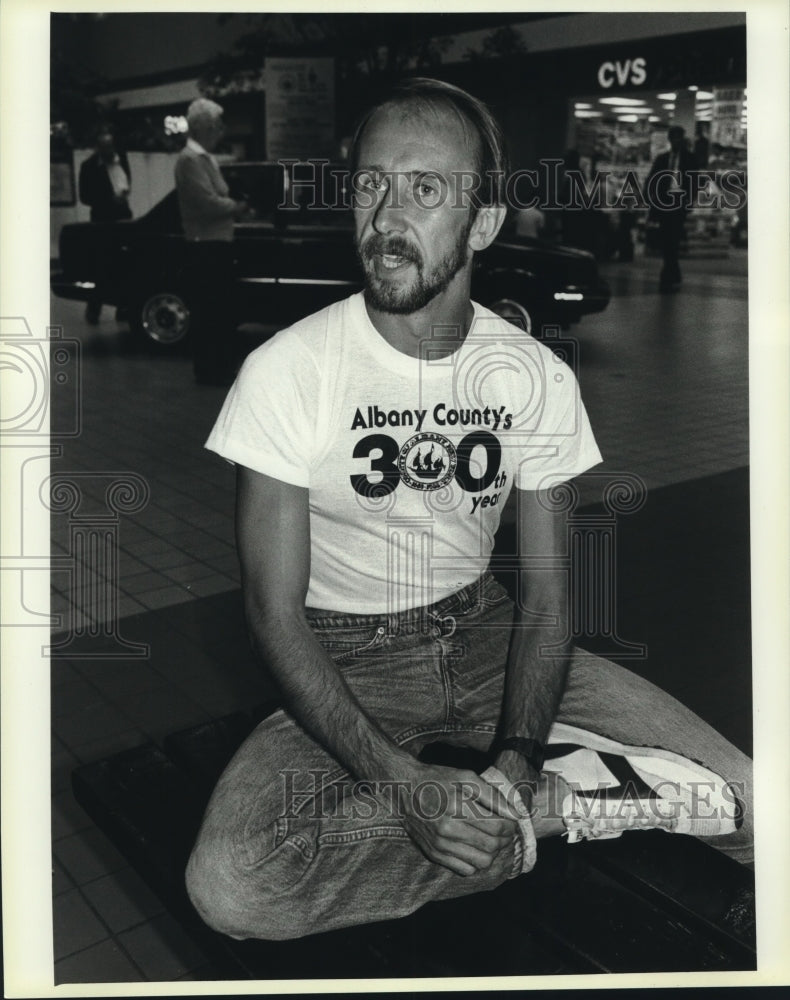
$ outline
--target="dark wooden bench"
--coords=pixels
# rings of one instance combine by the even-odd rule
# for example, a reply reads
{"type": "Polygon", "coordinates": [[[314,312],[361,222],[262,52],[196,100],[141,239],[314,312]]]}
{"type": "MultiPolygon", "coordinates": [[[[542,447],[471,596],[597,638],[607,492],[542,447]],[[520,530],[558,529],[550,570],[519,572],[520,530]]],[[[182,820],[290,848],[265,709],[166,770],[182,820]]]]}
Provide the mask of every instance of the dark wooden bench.
{"type": "MultiPolygon", "coordinates": [[[[632,834],[611,842],[569,846],[559,839],[541,844],[538,865],[527,877],[509,881],[492,892],[429,904],[410,917],[283,942],[235,941],[208,929],[195,912],[184,889],[183,872],[210,792],[223,767],[252,727],[273,706],[265,706],[249,716],[240,712],[169,736],[161,746],[151,743],[78,768],[73,772],[74,795],[101,830],[129,860],[200,947],[220,979],[369,978],[507,975],[548,975],[602,972],[726,971],[756,968],[753,879],[750,872],[690,837],[672,837],[660,832],[632,834]]],[[[434,759],[444,757],[434,748],[434,759]]]]}

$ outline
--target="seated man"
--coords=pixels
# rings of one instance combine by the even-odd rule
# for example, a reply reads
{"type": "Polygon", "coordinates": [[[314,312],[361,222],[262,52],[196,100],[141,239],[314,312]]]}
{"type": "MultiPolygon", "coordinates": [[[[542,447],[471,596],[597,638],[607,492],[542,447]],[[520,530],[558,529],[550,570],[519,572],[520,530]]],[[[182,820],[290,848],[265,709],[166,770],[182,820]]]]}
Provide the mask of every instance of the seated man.
{"type": "Polygon", "coordinates": [[[570,646],[564,515],[552,489],[601,461],[573,374],[545,347],[469,299],[473,256],[494,241],[505,215],[499,182],[507,169],[501,133],[485,107],[465,92],[438,81],[411,80],[368,114],[353,140],[356,238],[366,289],[290,327],[250,355],[225,403],[207,445],[237,465],[237,532],[248,621],[253,643],[279,683],[285,707],[261,723],[238,751],[213,794],[186,872],[189,895],[207,923],[230,936],[280,939],[408,914],[426,902],[489,889],[533,867],[542,836],[609,837],[648,827],[701,836],[743,863],[752,861],[748,759],[670,696],[618,666],[570,646]],[[515,607],[487,569],[502,506],[513,489],[517,502],[520,599],[515,607]],[[482,774],[421,761],[420,750],[437,740],[493,752],[494,765],[482,774]]]}

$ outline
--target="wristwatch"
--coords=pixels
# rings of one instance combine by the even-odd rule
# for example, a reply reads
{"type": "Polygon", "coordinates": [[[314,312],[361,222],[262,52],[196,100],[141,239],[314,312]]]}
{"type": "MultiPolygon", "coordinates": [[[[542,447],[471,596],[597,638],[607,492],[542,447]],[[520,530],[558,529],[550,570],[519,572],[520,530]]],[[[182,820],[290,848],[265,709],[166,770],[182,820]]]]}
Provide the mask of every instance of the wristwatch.
{"type": "Polygon", "coordinates": [[[498,740],[496,744],[496,751],[511,750],[522,755],[535,771],[541,772],[544,762],[544,747],[540,742],[534,739],[515,736],[508,736],[498,740]]]}

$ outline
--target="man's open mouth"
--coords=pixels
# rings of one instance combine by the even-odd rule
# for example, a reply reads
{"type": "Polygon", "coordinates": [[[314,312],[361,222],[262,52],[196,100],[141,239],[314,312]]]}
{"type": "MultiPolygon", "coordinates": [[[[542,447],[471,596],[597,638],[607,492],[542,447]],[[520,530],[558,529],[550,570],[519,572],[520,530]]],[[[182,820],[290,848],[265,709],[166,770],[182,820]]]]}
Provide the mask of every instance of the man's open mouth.
{"type": "Polygon", "coordinates": [[[380,259],[383,266],[387,269],[396,269],[411,262],[409,258],[398,255],[390,254],[380,254],[376,256],[380,259]]]}

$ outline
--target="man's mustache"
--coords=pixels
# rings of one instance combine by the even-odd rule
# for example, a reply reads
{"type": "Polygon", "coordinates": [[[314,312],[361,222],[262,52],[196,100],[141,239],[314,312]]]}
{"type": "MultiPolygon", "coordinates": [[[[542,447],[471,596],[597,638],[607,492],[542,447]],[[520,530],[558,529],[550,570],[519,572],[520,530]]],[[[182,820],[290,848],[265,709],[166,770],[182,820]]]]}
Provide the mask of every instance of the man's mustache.
{"type": "Polygon", "coordinates": [[[375,255],[382,254],[396,256],[420,265],[422,261],[419,251],[405,239],[397,236],[387,237],[380,234],[372,234],[360,248],[360,255],[364,261],[370,261],[375,255]]]}

